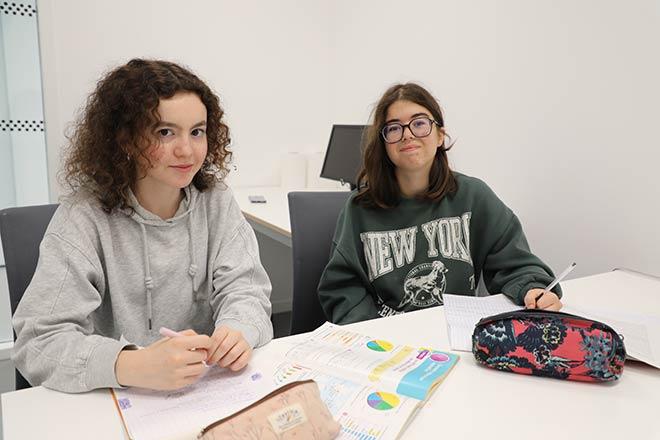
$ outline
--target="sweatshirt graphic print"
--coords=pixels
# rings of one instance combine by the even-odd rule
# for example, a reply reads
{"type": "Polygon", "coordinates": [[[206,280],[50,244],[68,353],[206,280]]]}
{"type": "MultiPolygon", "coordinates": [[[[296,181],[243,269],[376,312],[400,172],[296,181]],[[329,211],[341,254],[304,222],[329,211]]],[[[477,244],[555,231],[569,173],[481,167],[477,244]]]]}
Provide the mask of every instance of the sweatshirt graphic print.
{"type": "MultiPolygon", "coordinates": [[[[449,259],[464,262],[472,266],[472,261],[469,248],[470,236],[469,228],[471,212],[467,212],[459,217],[440,218],[424,223],[420,227],[416,226],[397,230],[361,233],[360,237],[363,247],[370,282],[395,270],[412,266],[403,279],[403,295],[396,309],[402,310],[410,305],[420,308],[443,304],[442,295],[446,290],[448,269],[443,260],[449,259]],[[426,256],[426,261],[420,262],[420,258],[416,258],[418,247],[417,243],[418,239],[425,240],[426,250],[421,250],[426,256]]],[[[471,291],[475,290],[474,275],[471,275],[469,281],[471,291]]],[[[381,308],[384,315],[391,314],[389,308],[381,308]]]]}

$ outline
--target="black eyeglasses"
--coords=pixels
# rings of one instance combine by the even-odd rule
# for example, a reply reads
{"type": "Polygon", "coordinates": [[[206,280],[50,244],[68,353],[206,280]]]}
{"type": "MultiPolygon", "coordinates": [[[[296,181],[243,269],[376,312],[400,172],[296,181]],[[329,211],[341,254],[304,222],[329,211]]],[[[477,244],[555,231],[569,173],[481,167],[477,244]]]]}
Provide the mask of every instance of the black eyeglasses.
{"type": "Polygon", "coordinates": [[[407,127],[413,135],[418,138],[429,136],[432,130],[433,124],[435,124],[441,127],[439,123],[432,119],[427,117],[418,117],[411,120],[408,124],[404,124],[393,122],[385,125],[381,131],[381,135],[386,143],[395,143],[401,141],[403,138],[405,128],[407,127]]]}

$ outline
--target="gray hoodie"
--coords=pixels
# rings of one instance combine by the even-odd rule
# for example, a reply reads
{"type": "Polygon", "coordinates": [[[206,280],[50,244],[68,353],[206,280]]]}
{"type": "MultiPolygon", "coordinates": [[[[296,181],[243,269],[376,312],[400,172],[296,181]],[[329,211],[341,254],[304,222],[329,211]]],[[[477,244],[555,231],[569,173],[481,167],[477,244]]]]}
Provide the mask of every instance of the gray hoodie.
{"type": "Polygon", "coordinates": [[[115,210],[108,215],[93,197],[80,195],[65,200],[56,211],[42,241],[37,269],[12,320],[17,336],[12,357],[18,369],[31,383],[67,392],[81,392],[104,387],[118,387],[114,367],[119,351],[133,344],[145,347],[160,338],[159,327],[181,330],[191,328],[200,333],[210,335],[218,325],[226,325],[241,332],[252,347],[263,345],[272,339],[270,292],[271,286],[267,275],[260,263],[256,238],[228,188],[220,183],[201,193],[192,186],[185,189],[185,196],[173,218],[164,220],[142,208],[131,193],[132,211],[115,210]]]}

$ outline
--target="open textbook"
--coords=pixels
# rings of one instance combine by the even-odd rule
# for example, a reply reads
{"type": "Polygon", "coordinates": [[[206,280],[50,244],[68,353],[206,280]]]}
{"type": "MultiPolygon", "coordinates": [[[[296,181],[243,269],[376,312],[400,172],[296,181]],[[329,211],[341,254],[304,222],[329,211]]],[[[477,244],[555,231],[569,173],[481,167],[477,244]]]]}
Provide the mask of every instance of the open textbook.
{"type": "Polygon", "coordinates": [[[426,400],[458,361],[458,355],[421,347],[417,348],[393,343],[352,332],[335,325],[327,323],[309,334],[280,341],[276,356],[260,357],[242,372],[232,373],[214,366],[198,383],[181,390],[170,392],[151,391],[138,389],[114,389],[113,394],[129,437],[136,440],[166,439],[173,440],[194,438],[206,425],[231,414],[257,400],[276,388],[296,380],[312,379],[317,382],[323,399],[333,416],[342,426],[339,439],[387,440],[397,438],[426,400]]]}
{"type": "Polygon", "coordinates": [[[439,351],[426,347],[415,347],[404,345],[395,345],[388,341],[373,338],[346,330],[339,326],[327,322],[303,341],[291,343],[282,362],[278,364],[273,376],[277,384],[281,385],[295,380],[312,379],[318,383],[322,398],[335,418],[342,426],[339,439],[383,440],[397,438],[411,420],[413,416],[458,361],[458,355],[439,351]]]}

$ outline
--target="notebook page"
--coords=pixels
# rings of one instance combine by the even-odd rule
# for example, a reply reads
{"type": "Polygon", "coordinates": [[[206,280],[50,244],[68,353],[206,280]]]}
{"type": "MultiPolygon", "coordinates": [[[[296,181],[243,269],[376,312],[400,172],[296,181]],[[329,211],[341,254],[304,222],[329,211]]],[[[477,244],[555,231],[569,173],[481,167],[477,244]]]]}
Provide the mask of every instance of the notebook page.
{"type": "Polygon", "coordinates": [[[194,438],[206,425],[231,414],[257,400],[272,390],[272,383],[259,371],[249,366],[237,373],[218,367],[211,367],[206,375],[197,383],[180,390],[170,391],[156,391],[134,388],[113,390],[130,438],[136,440],[149,440],[154,439],[173,440],[194,438]]]}
{"type": "Polygon", "coordinates": [[[461,295],[457,295],[443,294],[444,308],[451,348],[457,351],[472,351],[472,334],[475,326],[481,318],[510,311],[519,310],[523,308],[513,303],[509,298],[502,294],[493,295],[485,297],[477,297],[461,295]]]}

